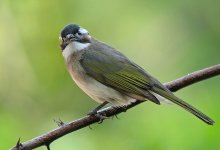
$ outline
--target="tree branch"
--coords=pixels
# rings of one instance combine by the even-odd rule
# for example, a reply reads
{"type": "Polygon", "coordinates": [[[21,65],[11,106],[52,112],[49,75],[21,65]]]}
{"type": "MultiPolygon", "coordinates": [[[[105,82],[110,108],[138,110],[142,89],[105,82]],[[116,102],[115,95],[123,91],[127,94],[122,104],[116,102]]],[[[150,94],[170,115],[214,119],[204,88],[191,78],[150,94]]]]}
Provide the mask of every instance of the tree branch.
{"type": "Polygon", "coordinates": [[[170,91],[175,92],[178,90],[195,83],[212,77],[216,76],[220,74],[220,64],[218,64],[213,66],[194,72],[180,78],[167,83],[165,83],[165,85],[170,91]]]}
{"type": "MultiPolygon", "coordinates": [[[[71,122],[64,124],[60,123],[61,126],[40,136],[34,138],[28,141],[21,143],[20,142],[20,138],[15,147],[10,150],[29,150],[42,146],[46,146],[49,150],[49,147],[50,143],[67,134],[85,127],[100,121],[100,118],[97,116],[86,116],[71,122]]],[[[164,84],[167,88],[174,92],[185,87],[197,82],[210,78],[215,76],[220,75],[220,64],[214,66],[197,71],[180,78],[164,84]]],[[[99,113],[108,117],[116,115],[125,111],[126,110],[131,108],[141,103],[143,103],[139,101],[136,102],[129,105],[125,108],[114,108],[110,107],[100,110],[99,113]]]]}

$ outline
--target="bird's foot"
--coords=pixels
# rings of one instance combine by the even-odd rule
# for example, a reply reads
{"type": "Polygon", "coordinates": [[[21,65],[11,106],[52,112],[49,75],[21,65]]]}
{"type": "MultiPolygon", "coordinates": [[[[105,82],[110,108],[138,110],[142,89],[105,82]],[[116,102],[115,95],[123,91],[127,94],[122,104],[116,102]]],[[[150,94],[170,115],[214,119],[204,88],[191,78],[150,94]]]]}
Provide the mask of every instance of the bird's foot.
{"type": "Polygon", "coordinates": [[[109,119],[109,117],[108,117],[104,114],[97,113],[96,116],[97,118],[98,116],[99,120],[98,124],[101,124],[105,119],[109,119]]]}
{"type": "Polygon", "coordinates": [[[103,114],[96,112],[98,111],[92,111],[88,113],[87,116],[95,116],[99,118],[99,120],[98,124],[101,124],[105,119],[109,119],[110,118],[106,116],[106,114],[101,113],[103,114]]]}

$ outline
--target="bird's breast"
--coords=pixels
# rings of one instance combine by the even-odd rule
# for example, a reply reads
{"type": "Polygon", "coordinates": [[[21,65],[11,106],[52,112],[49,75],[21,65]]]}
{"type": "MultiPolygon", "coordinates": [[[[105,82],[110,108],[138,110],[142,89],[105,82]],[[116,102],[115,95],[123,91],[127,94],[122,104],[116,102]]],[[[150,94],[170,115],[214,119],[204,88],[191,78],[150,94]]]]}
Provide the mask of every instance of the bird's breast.
{"type": "Polygon", "coordinates": [[[123,105],[128,103],[128,99],[132,99],[130,98],[129,98],[123,94],[99,82],[93,78],[86,74],[85,70],[84,70],[79,61],[81,59],[77,56],[73,56],[74,58],[70,59],[72,60],[67,63],[68,70],[72,78],[79,87],[88,95],[93,99],[98,102],[101,103],[105,101],[109,101],[111,103],[115,105],[123,105]]]}

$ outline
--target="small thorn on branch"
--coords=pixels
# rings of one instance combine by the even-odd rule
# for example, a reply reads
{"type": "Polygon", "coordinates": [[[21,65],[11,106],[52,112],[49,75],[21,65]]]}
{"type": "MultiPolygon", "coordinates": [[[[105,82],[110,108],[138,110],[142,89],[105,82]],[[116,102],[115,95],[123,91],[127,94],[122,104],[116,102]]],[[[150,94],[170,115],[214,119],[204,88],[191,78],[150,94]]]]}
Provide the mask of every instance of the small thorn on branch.
{"type": "Polygon", "coordinates": [[[66,124],[59,118],[59,120],[55,120],[54,118],[54,122],[60,127],[66,124]]]}
{"type": "Polygon", "coordinates": [[[118,114],[116,114],[112,116],[112,119],[116,118],[116,119],[120,120],[120,118],[116,115],[118,114]]]}
{"type": "Polygon", "coordinates": [[[48,144],[49,143],[45,144],[45,145],[47,149],[48,150],[50,150],[50,143],[48,144]]]}
{"type": "Polygon", "coordinates": [[[20,136],[17,142],[15,147],[18,149],[23,145],[20,143],[20,138],[21,140],[20,136]]]}

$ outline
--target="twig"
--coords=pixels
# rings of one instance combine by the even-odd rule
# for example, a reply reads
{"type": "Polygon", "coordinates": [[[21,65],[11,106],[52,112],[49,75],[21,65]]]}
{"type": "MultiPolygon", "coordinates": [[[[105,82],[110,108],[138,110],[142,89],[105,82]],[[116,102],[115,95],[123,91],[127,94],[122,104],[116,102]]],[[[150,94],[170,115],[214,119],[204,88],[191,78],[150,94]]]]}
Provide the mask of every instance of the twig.
{"type": "MultiPolygon", "coordinates": [[[[21,144],[19,139],[20,146],[18,146],[18,144],[13,148],[10,150],[29,150],[42,146],[46,146],[48,149],[48,147],[52,142],[65,135],[72,132],[88,126],[95,123],[100,121],[98,116],[86,116],[71,122],[63,124],[59,127],[40,136],[36,137],[31,140],[22,143],[21,144]]],[[[167,88],[174,92],[189,85],[215,76],[220,75],[220,64],[214,66],[197,71],[180,78],[170,82],[164,84],[167,88]]],[[[131,108],[141,103],[143,102],[138,101],[129,105],[125,108],[114,108],[110,107],[100,110],[99,113],[104,115],[108,117],[113,116],[125,111],[126,108],[126,110],[131,108]]]]}

